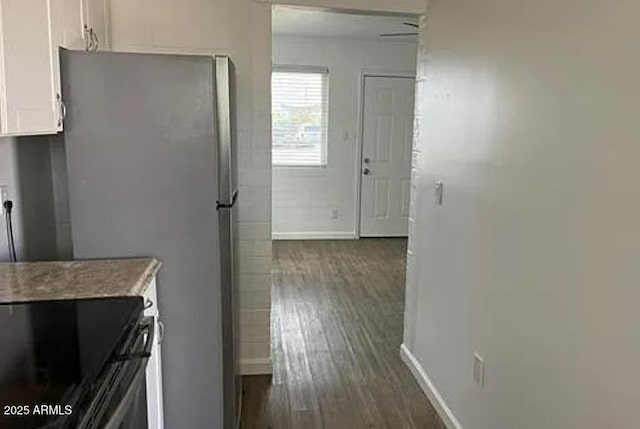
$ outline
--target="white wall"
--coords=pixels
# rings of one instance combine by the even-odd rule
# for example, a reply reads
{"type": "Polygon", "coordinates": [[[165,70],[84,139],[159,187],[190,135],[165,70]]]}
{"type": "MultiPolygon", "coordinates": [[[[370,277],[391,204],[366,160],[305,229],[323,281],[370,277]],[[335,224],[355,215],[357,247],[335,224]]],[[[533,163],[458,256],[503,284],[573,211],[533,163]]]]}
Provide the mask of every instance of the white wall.
{"type": "MultiPolygon", "coordinates": [[[[9,197],[13,200],[17,200],[19,193],[18,166],[16,148],[16,140],[13,138],[0,138],[0,184],[8,187],[10,193],[9,197]]],[[[10,261],[10,255],[8,249],[8,240],[5,225],[5,217],[0,215],[0,261],[5,262],[10,261]]],[[[15,207],[13,213],[13,217],[15,224],[14,236],[18,254],[18,247],[20,253],[19,257],[22,258],[22,229],[20,219],[20,204],[16,201],[15,207]]]]}
{"type": "Polygon", "coordinates": [[[405,345],[465,429],[626,429],[640,427],[640,333],[640,286],[640,200],[639,196],[640,122],[640,57],[638,53],[640,2],[633,0],[605,2],[597,0],[495,0],[489,1],[431,0],[419,55],[418,126],[416,144],[409,269],[408,273],[405,345]],[[472,382],[472,351],[478,351],[486,360],[485,386],[480,388],[472,382]],[[444,179],[444,206],[433,206],[433,183],[436,178],[444,179]]]}
{"type": "Polygon", "coordinates": [[[417,43],[404,41],[348,40],[333,38],[310,38],[277,36],[273,38],[272,54],[274,64],[283,65],[321,66],[329,68],[328,157],[327,167],[273,167],[272,219],[273,237],[286,239],[315,238],[352,238],[356,236],[357,220],[356,216],[357,198],[359,127],[361,96],[361,77],[363,71],[375,71],[415,73],[417,43]],[[338,219],[332,219],[332,210],[338,210],[338,219]]]}
{"type": "MultiPolygon", "coordinates": [[[[8,187],[9,197],[14,203],[12,214],[16,251],[19,261],[53,260],[58,259],[56,220],[54,209],[54,195],[52,191],[52,179],[48,136],[30,136],[15,138],[0,138],[0,184],[8,187]]],[[[0,216],[0,261],[10,261],[5,223],[5,216],[0,216]]]]}

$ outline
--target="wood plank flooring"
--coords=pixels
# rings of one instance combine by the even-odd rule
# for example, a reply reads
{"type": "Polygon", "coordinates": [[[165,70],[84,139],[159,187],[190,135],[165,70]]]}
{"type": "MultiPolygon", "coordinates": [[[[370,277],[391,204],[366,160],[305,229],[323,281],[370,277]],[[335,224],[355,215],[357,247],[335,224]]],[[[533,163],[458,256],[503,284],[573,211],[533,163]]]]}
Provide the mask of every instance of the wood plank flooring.
{"type": "Polygon", "coordinates": [[[357,241],[278,241],[273,243],[273,300],[272,327],[274,376],[244,376],[242,429],[381,428],[446,429],[399,356],[399,348],[402,340],[406,239],[364,239],[357,241]]]}

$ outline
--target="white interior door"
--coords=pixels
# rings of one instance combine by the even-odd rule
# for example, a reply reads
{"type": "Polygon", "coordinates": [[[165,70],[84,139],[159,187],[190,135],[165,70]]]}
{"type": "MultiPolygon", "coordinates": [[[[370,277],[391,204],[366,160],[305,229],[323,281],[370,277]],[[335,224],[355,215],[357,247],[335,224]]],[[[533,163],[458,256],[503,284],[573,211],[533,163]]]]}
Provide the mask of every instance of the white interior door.
{"type": "Polygon", "coordinates": [[[404,236],[408,235],[408,226],[414,104],[415,79],[402,77],[365,77],[364,84],[362,159],[361,206],[360,237],[404,236]]]}

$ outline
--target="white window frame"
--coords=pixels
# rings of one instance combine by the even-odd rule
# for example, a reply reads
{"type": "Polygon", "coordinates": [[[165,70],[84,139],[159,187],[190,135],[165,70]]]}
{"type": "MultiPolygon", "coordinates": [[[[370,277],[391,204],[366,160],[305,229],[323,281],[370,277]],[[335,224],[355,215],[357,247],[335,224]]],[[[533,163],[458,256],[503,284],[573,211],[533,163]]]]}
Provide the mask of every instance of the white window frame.
{"type": "Polygon", "coordinates": [[[319,163],[312,164],[298,163],[293,162],[287,163],[283,162],[277,163],[272,155],[272,168],[324,168],[328,166],[329,116],[329,71],[328,67],[311,66],[301,65],[274,65],[272,68],[272,73],[284,72],[289,73],[311,73],[322,74],[324,78],[323,94],[322,95],[324,102],[322,116],[323,121],[321,139],[321,159],[319,163]]]}

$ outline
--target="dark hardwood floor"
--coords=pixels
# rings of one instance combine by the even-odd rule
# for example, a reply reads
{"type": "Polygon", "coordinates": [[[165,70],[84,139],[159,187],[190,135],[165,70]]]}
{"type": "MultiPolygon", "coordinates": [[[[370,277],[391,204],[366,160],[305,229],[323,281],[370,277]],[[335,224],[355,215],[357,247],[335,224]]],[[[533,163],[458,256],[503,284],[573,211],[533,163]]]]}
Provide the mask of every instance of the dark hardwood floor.
{"type": "Polygon", "coordinates": [[[406,239],[365,239],[357,241],[274,241],[272,330],[274,375],[244,377],[242,429],[264,428],[282,429],[293,428],[403,428],[446,429],[399,356],[399,348],[402,340],[406,239]]]}

